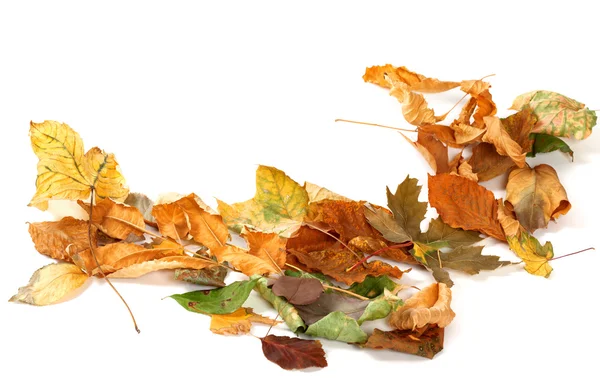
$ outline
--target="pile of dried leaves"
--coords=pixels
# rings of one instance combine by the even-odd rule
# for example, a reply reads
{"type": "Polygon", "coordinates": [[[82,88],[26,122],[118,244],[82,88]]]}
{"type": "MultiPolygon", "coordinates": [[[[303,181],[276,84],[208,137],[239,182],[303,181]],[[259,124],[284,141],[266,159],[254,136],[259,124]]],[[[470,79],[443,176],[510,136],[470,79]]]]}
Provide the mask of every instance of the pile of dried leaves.
{"type": "Polygon", "coordinates": [[[413,143],[437,174],[428,177],[429,202],[439,214],[424,232],[420,227],[429,204],[418,201],[421,188],[416,179],[407,177],[394,191],[387,189],[388,208],[349,199],[308,182],[301,186],[277,168],[260,166],[256,174],[256,193],[253,199],[230,205],[220,201],[215,211],[195,195],[162,197],[155,203],[142,194],[129,192],[114,156],[95,147],[85,152],[80,136],[67,125],[56,122],[30,123],[31,146],[39,158],[36,191],[30,205],[46,211],[49,200],[74,200],[89,214],[89,221],[68,217],[55,221],[29,224],[29,231],[38,252],[60,261],[36,270],[31,279],[11,300],[37,305],[53,304],[84,284],[91,277],[134,278],[153,271],[174,269],[174,279],[214,287],[170,296],[188,311],[211,316],[211,332],[224,335],[248,334],[253,323],[279,325],[279,317],[297,337],[266,335],[261,339],[264,355],[286,370],[327,366],[321,343],[306,336],[335,340],[375,349],[391,349],[431,358],[443,348],[444,329],[453,319],[450,270],[473,274],[516,263],[482,253],[483,246],[477,244],[486,236],[507,242],[529,273],[549,277],[554,252],[550,242],[541,245],[532,233],[570,210],[570,203],[554,169],[548,165],[528,166],[525,157],[556,150],[572,155],[570,147],[558,137],[587,138],[596,121],[596,114],[574,100],[552,92],[537,91],[518,96],[511,107],[519,111],[506,118],[498,118],[487,81],[444,82],[388,65],[368,68],[363,79],[386,88],[400,101],[406,121],[417,126],[418,139],[413,143]],[[448,115],[436,116],[421,94],[442,92],[458,87],[470,97],[455,120],[449,125],[436,124],[448,115]],[[437,282],[417,291],[405,301],[396,296],[400,290],[410,287],[399,283],[404,271],[390,263],[396,262],[428,268],[437,282]],[[262,316],[243,306],[252,290],[270,303],[278,313],[276,318],[262,316]],[[509,172],[504,202],[478,183],[509,172]],[[393,330],[368,333],[361,327],[364,322],[386,318],[393,330]],[[230,231],[241,235],[248,247],[230,244],[230,231]],[[244,274],[245,280],[225,283],[229,271],[244,274]],[[462,150],[450,160],[448,146],[462,150]]]}

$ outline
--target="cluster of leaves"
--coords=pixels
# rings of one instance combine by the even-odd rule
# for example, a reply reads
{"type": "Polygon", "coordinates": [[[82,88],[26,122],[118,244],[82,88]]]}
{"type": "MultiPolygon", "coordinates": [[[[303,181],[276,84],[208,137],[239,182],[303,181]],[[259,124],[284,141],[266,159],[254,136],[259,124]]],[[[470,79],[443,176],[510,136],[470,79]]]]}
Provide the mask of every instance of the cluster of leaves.
{"type": "Polygon", "coordinates": [[[387,65],[368,69],[364,79],[388,88],[403,104],[403,112],[408,121],[419,126],[416,145],[438,174],[429,177],[429,202],[440,213],[423,232],[420,226],[427,210],[427,203],[418,201],[421,188],[416,179],[408,177],[393,192],[387,188],[388,208],[350,199],[308,182],[302,186],[275,167],[259,166],[256,173],[256,194],[252,199],[231,205],[220,201],[215,211],[194,194],[163,196],[155,203],[143,194],[129,192],[114,156],[94,147],[85,154],[81,137],[67,125],[56,122],[31,123],[30,136],[34,152],[39,156],[37,190],[30,204],[45,211],[49,200],[74,200],[90,215],[87,221],[65,216],[62,220],[29,224],[29,231],[37,251],[59,261],[40,268],[11,300],[37,305],[55,304],[92,277],[133,278],[158,270],[173,270],[175,279],[204,286],[201,290],[169,296],[188,311],[211,316],[210,331],[222,335],[249,334],[254,322],[276,327],[282,320],[297,337],[269,335],[260,338],[265,357],[287,370],[328,365],[321,343],[306,336],[335,340],[374,349],[390,349],[430,358],[443,349],[444,329],[453,319],[450,269],[473,274],[511,264],[491,255],[482,255],[481,234],[508,242],[530,273],[549,276],[552,245],[542,245],[530,234],[571,208],[554,169],[544,164],[531,169],[525,164],[525,154],[566,148],[550,136],[570,134],[583,139],[590,132],[581,126],[595,121],[595,115],[562,96],[557,103],[564,122],[548,119],[551,108],[540,102],[548,93],[538,92],[517,98],[521,111],[506,119],[497,119],[488,84],[481,81],[443,82],[387,65]],[[459,86],[472,97],[451,126],[442,126],[419,92],[439,92],[459,86]],[[397,294],[408,286],[398,282],[410,268],[400,269],[398,263],[428,268],[436,281],[403,301],[397,294]],[[503,172],[511,168],[505,203],[476,182],[503,172]],[[263,316],[244,305],[253,291],[271,304],[277,313],[275,319],[263,316]],[[460,152],[451,162],[448,157],[448,146],[473,146],[473,156],[466,161],[460,152]],[[362,323],[385,318],[392,330],[376,329],[368,334],[362,323]],[[230,243],[230,232],[238,234],[247,242],[244,248],[230,243]],[[243,280],[226,283],[229,271],[239,273],[243,280]],[[551,125],[553,135],[540,136],[551,125]]]}

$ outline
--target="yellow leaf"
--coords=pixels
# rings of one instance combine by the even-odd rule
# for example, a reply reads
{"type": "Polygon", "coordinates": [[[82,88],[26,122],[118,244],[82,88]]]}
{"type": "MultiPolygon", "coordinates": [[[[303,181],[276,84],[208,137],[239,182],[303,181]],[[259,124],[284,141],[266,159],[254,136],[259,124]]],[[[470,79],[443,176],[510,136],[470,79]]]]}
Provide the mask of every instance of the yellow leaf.
{"type": "Polygon", "coordinates": [[[456,143],[460,145],[464,145],[478,141],[480,136],[485,132],[485,129],[476,127],[461,123],[458,124],[454,123],[450,126],[455,130],[455,135],[456,143]]]}
{"type": "Polygon", "coordinates": [[[212,251],[220,263],[227,262],[231,264],[235,268],[239,270],[248,276],[279,273],[279,270],[270,258],[261,258],[251,254],[244,250],[236,246],[223,246],[212,251]]]}
{"type": "Polygon", "coordinates": [[[249,332],[253,323],[261,323],[269,325],[276,325],[281,322],[257,314],[253,312],[252,308],[243,308],[243,307],[230,314],[219,315],[215,314],[211,315],[211,321],[210,330],[214,333],[224,335],[238,335],[245,334],[249,332]]]}
{"type": "Polygon", "coordinates": [[[429,108],[426,100],[421,94],[408,90],[407,85],[402,83],[396,83],[390,91],[390,95],[395,96],[402,105],[402,109],[403,115],[406,121],[414,125],[419,126],[429,124],[434,124],[438,121],[433,110],[429,108]]]}
{"type": "Polygon", "coordinates": [[[522,168],[525,166],[526,154],[518,143],[513,140],[508,132],[507,132],[499,118],[490,116],[487,116],[483,118],[487,130],[483,136],[482,140],[487,143],[493,144],[499,154],[510,157],[518,167],[522,168]]]}
{"type": "Polygon", "coordinates": [[[552,244],[548,241],[542,246],[537,239],[525,231],[521,231],[517,236],[510,236],[506,238],[512,251],[525,262],[525,270],[531,274],[545,277],[549,277],[553,269],[548,262],[554,257],[552,244]]]}
{"type": "Polygon", "coordinates": [[[519,222],[515,219],[513,214],[507,210],[502,199],[498,199],[498,219],[503,229],[506,236],[509,237],[515,236],[518,234],[521,227],[519,222]]]}
{"type": "Polygon", "coordinates": [[[418,292],[405,301],[405,303],[389,316],[390,325],[401,330],[408,329],[413,330],[417,328],[423,327],[428,324],[436,324],[441,328],[446,327],[454,319],[455,315],[450,306],[452,298],[451,290],[443,283],[434,283],[418,292]]]}
{"type": "Polygon", "coordinates": [[[109,197],[118,200],[124,200],[129,191],[121,174],[113,154],[106,154],[98,148],[92,148],[85,155],[82,141],[78,133],[65,124],[53,121],[46,121],[42,123],[31,123],[29,133],[33,150],[39,159],[37,169],[36,192],[29,205],[45,211],[48,207],[48,199],[68,199],[73,200],[89,198],[92,186],[96,189],[96,193],[99,198],[109,197]]]}
{"type": "Polygon", "coordinates": [[[67,263],[57,263],[45,266],[35,271],[30,280],[28,285],[21,287],[16,295],[12,296],[9,301],[14,302],[22,302],[34,305],[48,305],[57,302],[70,292],[82,286],[89,277],[77,266],[67,263]]]}

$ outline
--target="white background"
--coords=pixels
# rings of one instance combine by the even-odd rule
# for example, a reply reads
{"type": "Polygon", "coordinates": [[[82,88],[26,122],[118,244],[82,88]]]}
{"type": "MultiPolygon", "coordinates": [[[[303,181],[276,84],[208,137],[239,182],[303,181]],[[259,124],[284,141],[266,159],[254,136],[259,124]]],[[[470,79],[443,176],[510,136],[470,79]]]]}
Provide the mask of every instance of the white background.
{"type": "MultiPolygon", "coordinates": [[[[26,207],[33,194],[37,160],[29,148],[28,121],[59,120],[67,123],[80,133],[88,148],[96,145],[115,153],[132,190],[155,196],[165,191],[196,192],[213,205],[215,196],[231,203],[253,197],[255,168],[258,164],[275,165],[300,182],[310,180],[349,197],[385,205],[385,185],[395,186],[409,174],[425,184],[429,170],[418,153],[394,131],[333,122],[338,117],[406,127],[398,103],[384,90],[361,81],[365,67],[385,63],[404,65],[422,74],[446,80],[474,79],[494,73],[492,93],[502,116],[516,95],[536,89],[556,90],[600,110],[600,81],[597,69],[598,13],[585,2],[484,2],[299,2],[109,2],[2,2],[0,8],[1,235],[3,240],[0,297],[6,302],[37,268],[53,261],[36,253],[28,235],[26,221],[50,220],[59,216],[26,207]]],[[[222,337],[208,331],[209,318],[187,312],[165,296],[195,288],[171,281],[169,274],[155,274],[116,284],[135,312],[142,332],[137,336],[123,307],[103,280],[94,280],[74,299],[54,306],[38,307],[1,302],[0,347],[2,358],[1,388],[42,387],[85,388],[114,387],[304,387],[308,385],[344,387],[494,387],[536,385],[597,387],[598,337],[598,254],[589,252],[552,262],[555,270],[549,280],[529,275],[518,267],[470,277],[454,273],[453,304],[457,319],[446,329],[445,350],[431,360],[385,351],[367,351],[345,344],[323,341],[330,367],[306,372],[287,372],[263,358],[259,341],[252,337],[222,337]]],[[[547,162],[555,166],[572,202],[573,210],[536,236],[553,242],[557,256],[597,244],[597,179],[600,166],[600,133],[582,142],[569,141],[576,155],[574,164],[558,152],[528,161],[532,164],[547,162]]],[[[402,281],[423,287],[433,279],[424,271],[413,271],[402,281]]],[[[437,112],[443,112],[462,96],[451,91],[435,101],[437,112]]],[[[506,248],[487,239],[484,252],[515,260],[506,248]]],[[[260,312],[269,312],[267,305],[255,296],[248,302],[260,312]]],[[[500,179],[485,184],[502,197],[500,179]]],[[[263,336],[267,327],[256,326],[253,334],[263,336]]]]}

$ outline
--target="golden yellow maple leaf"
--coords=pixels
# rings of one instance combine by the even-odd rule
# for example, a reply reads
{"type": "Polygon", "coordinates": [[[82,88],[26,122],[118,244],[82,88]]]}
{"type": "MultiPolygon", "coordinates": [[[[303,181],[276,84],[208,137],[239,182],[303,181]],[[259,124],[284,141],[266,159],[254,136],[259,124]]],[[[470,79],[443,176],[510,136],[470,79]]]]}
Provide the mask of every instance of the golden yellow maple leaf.
{"type": "Polygon", "coordinates": [[[238,335],[245,334],[249,332],[253,323],[261,323],[269,325],[276,325],[280,322],[253,312],[252,308],[247,308],[241,307],[234,312],[229,314],[224,314],[220,315],[216,314],[211,315],[211,321],[210,330],[214,333],[225,335],[238,335]]]}
{"type": "Polygon", "coordinates": [[[83,142],[78,134],[66,124],[53,121],[45,121],[41,123],[31,123],[29,133],[33,150],[39,159],[37,169],[36,192],[29,204],[43,210],[48,209],[48,199],[66,199],[75,200],[88,198],[93,187],[98,198],[112,198],[116,200],[124,200],[127,196],[129,191],[113,154],[107,154],[95,146],[84,154],[83,142]]]}

